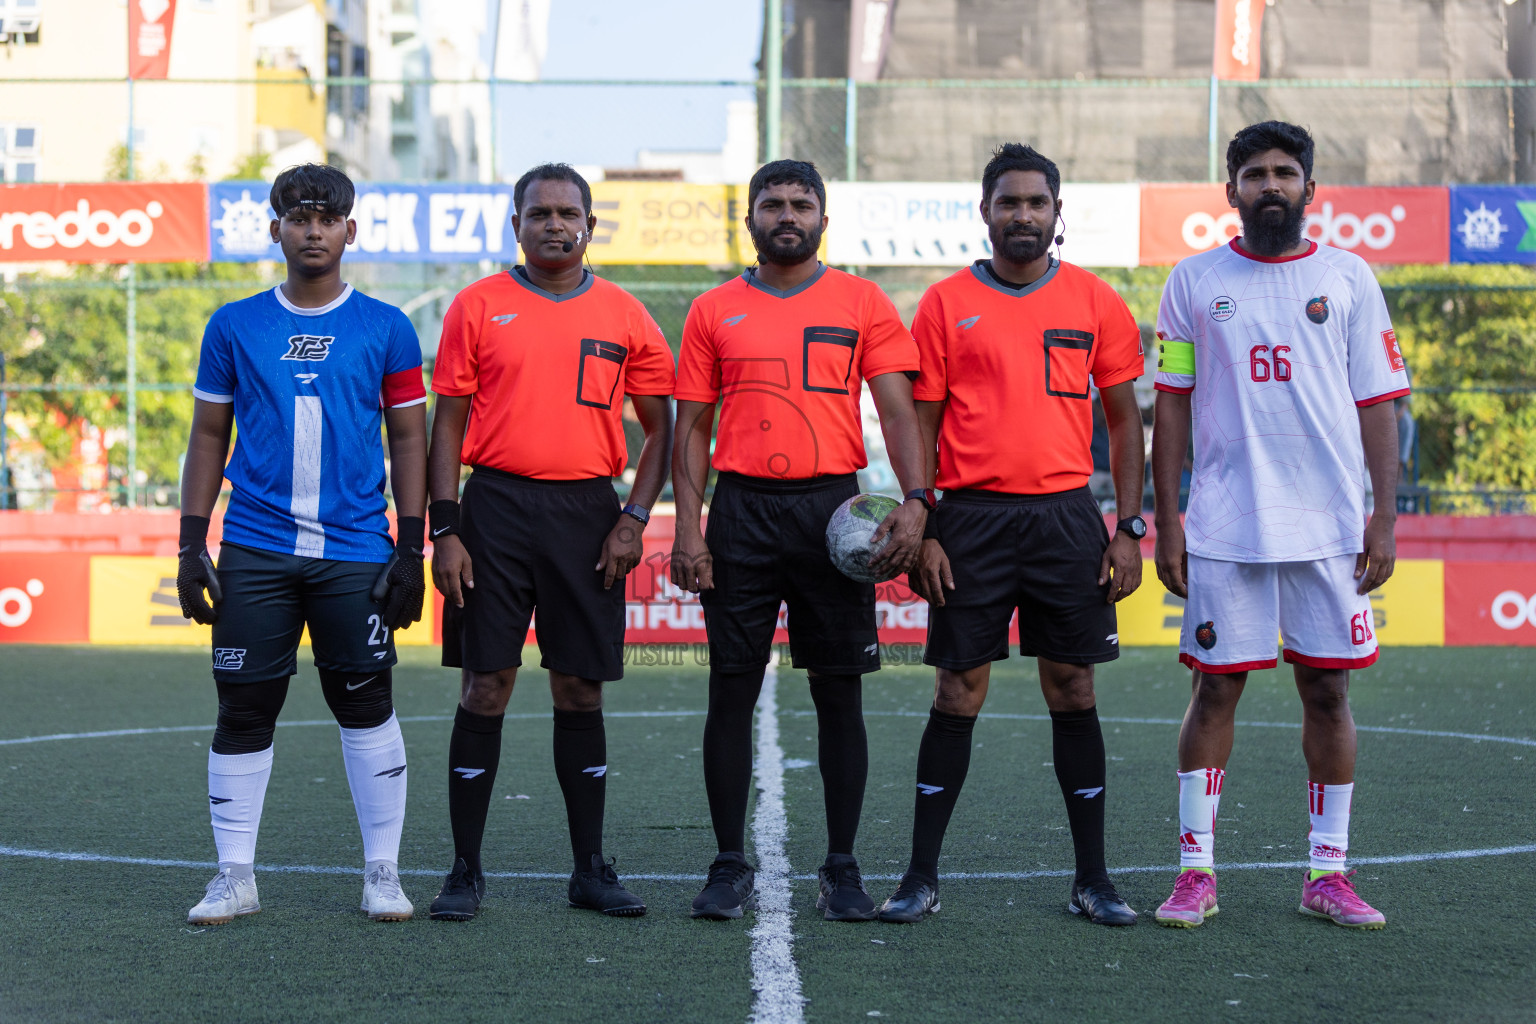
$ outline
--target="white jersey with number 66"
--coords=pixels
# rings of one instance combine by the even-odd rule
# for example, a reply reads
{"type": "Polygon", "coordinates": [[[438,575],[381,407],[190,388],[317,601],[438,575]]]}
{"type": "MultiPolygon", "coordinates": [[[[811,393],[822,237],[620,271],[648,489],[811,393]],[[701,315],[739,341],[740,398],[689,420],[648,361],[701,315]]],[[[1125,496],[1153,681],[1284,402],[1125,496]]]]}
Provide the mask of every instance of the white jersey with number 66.
{"type": "Polygon", "coordinates": [[[1312,243],[1305,254],[1273,260],[1248,253],[1239,240],[1183,260],[1175,267],[1165,287],[1158,316],[1159,366],[1154,385],[1158,390],[1192,395],[1194,464],[1186,523],[1187,552],[1209,559],[1243,562],[1307,561],[1360,552],[1365,522],[1363,456],[1357,408],[1409,394],[1408,374],[1380,288],[1366,262],[1350,252],[1312,243]]]}

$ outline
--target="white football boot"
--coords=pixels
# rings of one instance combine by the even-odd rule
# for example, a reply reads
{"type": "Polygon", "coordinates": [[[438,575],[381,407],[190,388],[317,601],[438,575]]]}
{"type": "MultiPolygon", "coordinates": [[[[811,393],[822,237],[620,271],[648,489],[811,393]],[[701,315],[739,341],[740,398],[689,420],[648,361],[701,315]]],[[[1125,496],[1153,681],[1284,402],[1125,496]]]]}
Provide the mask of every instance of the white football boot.
{"type": "Polygon", "coordinates": [[[399,878],[395,870],[387,865],[381,865],[366,874],[361,909],[368,914],[369,918],[376,921],[406,921],[412,918],[414,911],[413,905],[402,891],[399,878]]]}
{"type": "Polygon", "coordinates": [[[201,925],[221,925],[232,921],[235,917],[257,913],[261,910],[254,878],[242,878],[233,876],[228,870],[222,870],[207,884],[204,898],[188,912],[188,924],[201,925]]]}

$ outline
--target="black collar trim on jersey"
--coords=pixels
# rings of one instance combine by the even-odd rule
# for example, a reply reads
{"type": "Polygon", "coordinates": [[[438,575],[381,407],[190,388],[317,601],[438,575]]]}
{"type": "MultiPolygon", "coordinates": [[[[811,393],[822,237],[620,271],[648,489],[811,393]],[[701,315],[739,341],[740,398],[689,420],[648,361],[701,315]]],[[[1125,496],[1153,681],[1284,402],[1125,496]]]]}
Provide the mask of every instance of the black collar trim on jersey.
{"type": "Polygon", "coordinates": [[[976,260],[971,267],[972,274],[979,282],[1004,294],[1015,297],[1027,296],[1042,288],[1054,278],[1060,267],[1060,261],[1054,257],[1050,257],[1048,270],[1035,281],[1021,287],[1015,287],[997,277],[990,263],[990,259],[985,258],[976,260]]]}
{"type": "Polygon", "coordinates": [[[762,282],[757,276],[754,267],[747,268],[741,276],[748,286],[764,292],[776,298],[787,299],[803,292],[820,280],[828,268],[818,261],[817,270],[808,278],[798,285],[786,290],[777,289],[762,282]]]}
{"type": "Polygon", "coordinates": [[[322,307],[308,308],[296,306],[284,295],[281,284],[274,287],[273,293],[280,305],[290,313],[303,316],[319,316],[332,312],[344,304],[353,295],[353,288],[351,284],[347,283],[338,297],[322,307]]]}
{"type": "Polygon", "coordinates": [[[561,302],[576,298],[590,290],[595,281],[595,277],[589,270],[583,269],[584,276],[582,282],[575,288],[568,292],[561,294],[552,293],[532,283],[522,265],[517,265],[508,274],[513,281],[536,294],[553,302],[561,302]]]}

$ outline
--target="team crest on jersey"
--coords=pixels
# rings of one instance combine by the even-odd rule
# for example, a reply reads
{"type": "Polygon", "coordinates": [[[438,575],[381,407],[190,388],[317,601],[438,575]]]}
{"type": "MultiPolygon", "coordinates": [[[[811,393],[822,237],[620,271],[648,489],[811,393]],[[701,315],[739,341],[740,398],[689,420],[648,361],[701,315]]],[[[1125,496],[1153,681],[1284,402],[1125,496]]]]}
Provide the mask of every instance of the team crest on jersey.
{"type": "Polygon", "coordinates": [[[1217,636],[1213,621],[1206,621],[1197,626],[1195,632],[1195,639],[1202,649],[1209,650],[1213,648],[1217,641],[1217,636]]]}
{"type": "Polygon", "coordinates": [[[1212,319],[1219,322],[1230,319],[1235,313],[1235,301],[1228,296],[1222,295],[1213,299],[1209,307],[1209,313],[1212,319]]]}
{"type": "Polygon", "coordinates": [[[331,345],[335,340],[333,336],[295,335],[288,338],[289,350],[281,359],[285,360],[302,361],[322,361],[327,358],[331,345]]]}
{"type": "Polygon", "coordinates": [[[1306,315],[1313,323],[1321,325],[1327,320],[1330,312],[1327,295],[1323,295],[1309,300],[1306,306],[1306,315]]]}

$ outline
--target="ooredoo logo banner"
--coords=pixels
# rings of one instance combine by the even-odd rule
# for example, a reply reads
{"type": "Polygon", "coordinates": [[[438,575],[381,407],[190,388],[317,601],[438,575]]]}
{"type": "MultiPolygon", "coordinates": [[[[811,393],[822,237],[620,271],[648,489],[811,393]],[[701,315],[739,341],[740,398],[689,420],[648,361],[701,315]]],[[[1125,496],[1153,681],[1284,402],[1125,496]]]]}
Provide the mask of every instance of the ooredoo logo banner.
{"type": "Polygon", "coordinates": [[[79,643],[88,640],[89,556],[81,554],[0,554],[0,643],[79,643]]]}
{"type": "Polygon", "coordinates": [[[1505,645],[1536,646],[1536,563],[1518,562],[1447,562],[1445,568],[1445,604],[1446,642],[1450,645],[1505,645]]]}
{"type": "Polygon", "coordinates": [[[72,263],[206,261],[209,253],[205,184],[113,183],[108,184],[0,185],[0,261],[63,261],[72,263]]]}
{"type": "MultiPolygon", "coordinates": [[[[1372,263],[1395,264],[1446,263],[1449,258],[1449,189],[1442,187],[1319,186],[1305,216],[1305,235],[1315,242],[1351,251],[1372,263]]],[[[1143,265],[1175,263],[1188,256],[1225,244],[1242,233],[1238,212],[1227,204],[1224,184],[1142,185],[1140,258],[1143,265]]]]}

